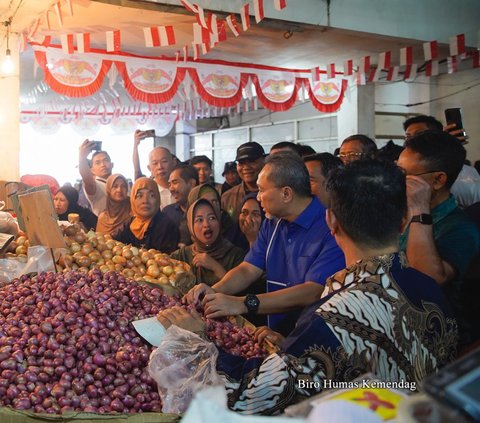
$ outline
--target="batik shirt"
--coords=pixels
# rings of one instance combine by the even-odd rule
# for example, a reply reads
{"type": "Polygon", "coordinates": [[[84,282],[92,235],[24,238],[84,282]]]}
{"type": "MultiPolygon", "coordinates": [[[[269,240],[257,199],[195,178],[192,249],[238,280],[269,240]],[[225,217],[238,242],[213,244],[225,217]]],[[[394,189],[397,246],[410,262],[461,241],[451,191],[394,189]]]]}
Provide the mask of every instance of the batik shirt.
{"type": "Polygon", "coordinates": [[[281,351],[266,358],[242,359],[220,350],[217,362],[217,370],[224,380],[228,394],[228,404],[231,409],[244,414],[277,414],[290,404],[318,393],[333,382],[348,382],[367,372],[375,374],[380,381],[393,381],[420,382],[423,378],[454,359],[456,353],[457,333],[456,322],[438,284],[431,278],[407,266],[403,255],[392,254],[358,262],[354,265],[336,274],[328,280],[326,296],[303,312],[294,330],[286,339],[281,351]]]}

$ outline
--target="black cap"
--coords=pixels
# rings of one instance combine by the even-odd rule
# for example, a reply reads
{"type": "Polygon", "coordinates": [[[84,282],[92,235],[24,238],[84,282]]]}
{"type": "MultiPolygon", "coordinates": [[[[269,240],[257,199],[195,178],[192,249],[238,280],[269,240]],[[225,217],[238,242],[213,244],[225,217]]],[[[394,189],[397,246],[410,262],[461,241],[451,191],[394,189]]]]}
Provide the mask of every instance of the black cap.
{"type": "Polygon", "coordinates": [[[255,142],[248,142],[239,146],[237,150],[236,161],[247,160],[252,160],[250,161],[256,160],[265,156],[265,152],[263,148],[259,143],[255,142]]]}
{"type": "Polygon", "coordinates": [[[234,171],[237,171],[236,164],[235,162],[226,162],[224,165],[224,169],[222,175],[223,176],[225,176],[226,173],[234,171]]]}

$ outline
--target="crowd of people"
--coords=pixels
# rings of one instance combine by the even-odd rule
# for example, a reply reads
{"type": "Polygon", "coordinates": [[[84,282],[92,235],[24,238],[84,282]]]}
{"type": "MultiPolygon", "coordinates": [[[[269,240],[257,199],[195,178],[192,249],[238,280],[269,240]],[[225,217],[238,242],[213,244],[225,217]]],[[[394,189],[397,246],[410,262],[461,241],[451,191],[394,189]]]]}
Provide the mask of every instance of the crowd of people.
{"type": "MultiPolygon", "coordinates": [[[[432,116],[417,116],[404,122],[405,142],[403,147],[390,143],[380,150],[370,137],[358,133],[342,141],[337,153],[315,152],[312,148],[285,141],[273,145],[268,155],[258,142],[248,142],[238,147],[235,162],[224,163],[224,184],[212,180],[212,159],[198,155],[182,163],[165,147],[156,146],[148,156],[149,178],[142,175],[138,147],[144,133],[135,131],[133,161],[135,180],[130,190],[124,175],[112,174],[113,164],[106,151],[94,151],[95,143],[87,140],[79,148],[79,168],[90,210],[78,206],[78,193],[67,187],[60,188],[54,198],[55,209],[62,220],[71,211],[79,214],[84,227],[106,233],[124,243],[158,249],[190,264],[197,283],[184,297],[184,302],[200,304],[209,318],[243,314],[253,321],[266,323],[257,333],[258,340],[266,338],[278,345],[279,352],[266,358],[240,359],[220,350],[216,366],[227,387],[230,408],[245,413],[276,414],[289,404],[322,391],[323,381],[350,381],[362,373],[371,372],[381,379],[417,382],[454,359],[457,353],[480,338],[474,293],[478,293],[479,226],[480,176],[474,168],[465,164],[466,152],[460,128],[445,127],[432,116]],[[302,389],[299,380],[319,381],[302,389]]],[[[176,325],[196,333],[206,331],[202,320],[179,307],[161,312],[158,317],[164,326],[176,325]]]]}

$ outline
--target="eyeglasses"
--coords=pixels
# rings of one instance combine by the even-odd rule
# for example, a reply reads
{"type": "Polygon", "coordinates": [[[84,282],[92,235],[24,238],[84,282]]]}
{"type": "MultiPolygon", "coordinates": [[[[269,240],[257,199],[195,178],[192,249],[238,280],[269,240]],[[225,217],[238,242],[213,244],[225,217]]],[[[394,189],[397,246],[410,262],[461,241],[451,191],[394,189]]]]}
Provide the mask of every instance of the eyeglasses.
{"type": "Polygon", "coordinates": [[[407,176],[420,176],[437,172],[444,172],[441,170],[434,170],[418,173],[414,174],[410,174],[403,168],[399,167],[400,170],[407,176]]]}
{"type": "Polygon", "coordinates": [[[351,152],[347,153],[339,153],[338,156],[340,159],[344,158],[348,158],[361,157],[366,155],[366,153],[354,152],[351,152]]]}

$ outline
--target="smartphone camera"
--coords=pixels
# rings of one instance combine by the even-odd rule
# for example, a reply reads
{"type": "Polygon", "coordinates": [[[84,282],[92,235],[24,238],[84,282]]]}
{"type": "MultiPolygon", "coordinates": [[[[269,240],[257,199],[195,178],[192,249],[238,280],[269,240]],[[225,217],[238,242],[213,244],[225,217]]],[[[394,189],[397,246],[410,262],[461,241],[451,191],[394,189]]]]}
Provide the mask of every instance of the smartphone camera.
{"type": "MultiPolygon", "coordinates": [[[[456,130],[463,129],[462,114],[462,109],[460,108],[450,108],[445,110],[445,116],[447,124],[447,125],[451,124],[455,124],[456,126],[452,129],[449,131],[451,132],[456,130]]],[[[463,132],[455,136],[458,138],[466,138],[466,133],[464,130],[463,132]]]]}
{"type": "Polygon", "coordinates": [[[92,141],[94,144],[92,150],[93,151],[102,151],[102,141],[92,141]]]}
{"type": "Polygon", "coordinates": [[[155,137],[155,131],[154,129],[151,129],[143,131],[142,135],[142,139],[143,138],[155,137]]]}

